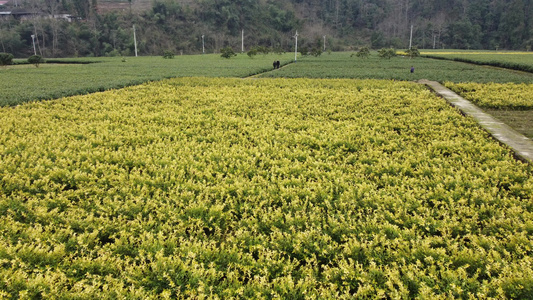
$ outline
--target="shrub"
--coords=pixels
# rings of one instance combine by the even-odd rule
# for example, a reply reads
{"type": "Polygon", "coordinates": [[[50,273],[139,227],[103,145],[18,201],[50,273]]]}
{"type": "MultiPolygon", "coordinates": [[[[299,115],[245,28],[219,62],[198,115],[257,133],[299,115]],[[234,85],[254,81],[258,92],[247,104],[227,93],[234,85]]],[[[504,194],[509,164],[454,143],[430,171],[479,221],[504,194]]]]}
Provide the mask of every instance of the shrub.
{"type": "Polygon", "coordinates": [[[35,65],[37,68],[42,63],[44,63],[44,59],[39,55],[33,55],[28,58],[28,62],[35,65]]]}
{"type": "Polygon", "coordinates": [[[321,56],[322,52],[322,51],[320,47],[317,47],[312,49],[310,54],[316,57],[317,57],[321,56]]]}
{"type": "Polygon", "coordinates": [[[247,53],[250,58],[252,58],[256,55],[262,53],[260,54],[266,55],[270,53],[270,49],[267,47],[261,46],[257,46],[248,51],[248,53],[247,53]]]}
{"type": "Polygon", "coordinates": [[[250,49],[247,53],[247,55],[251,58],[253,58],[256,54],[257,56],[257,49],[255,48],[250,49]]]}
{"type": "Polygon", "coordinates": [[[237,55],[231,47],[221,48],[221,57],[228,59],[234,56],[238,56],[237,55]]]}
{"type": "Polygon", "coordinates": [[[397,55],[395,49],[391,48],[387,49],[388,48],[382,48],[382,49],[378,51],[378,56],[382,58],[386,58],[389,59],[397,55]]]}
{"type": "Polygon", "coordinates": [[[274,47],[272,51],[276,54],[280,55],[284,53],[285,52],[281,46],[276,46],[278,47],[274,47]]]}
{"type": "Polygon", "coordinates": [[[13,60],[14,56],[12,54],[8,53],[0,53],[0,65],[2,66],[9,65],[13,64],[13,60]]]}
{"type": "Polygon", "coordinates": [[[270,53],[270,49],[268,47],[262,46],[259,46],[255,47],[258,53],[260,53],[264,55],[266,55],[270,53]]]}
{"type": "Polygon", "coordinates": [[[364,47],[360,48],[358,52],[356,54],[357,57],[366,58],[368,58],[370,55],[370,51],[368,47],[364,47]]]}
{"type": "Polygon", "coordinates": [[[305,47],[300,47],[300,52],[302,56],[306,56],[310,53],[309,52],[308,48],[304,46],[305,47]]]}
{"type": "Polygon", "coordinates": [[[166,51],[164,51],[163,58],[166,59],[173,59],[175,55],[172,51],[168,50],[166,51]]]}
{"type": "Polygon", "coordinates": [[[415,47],[411,47],[410,49],[406,51],[407,55],[412,58],[415,57],[419,57],[420,55],[420,54],[419,50],[415,47]]]}

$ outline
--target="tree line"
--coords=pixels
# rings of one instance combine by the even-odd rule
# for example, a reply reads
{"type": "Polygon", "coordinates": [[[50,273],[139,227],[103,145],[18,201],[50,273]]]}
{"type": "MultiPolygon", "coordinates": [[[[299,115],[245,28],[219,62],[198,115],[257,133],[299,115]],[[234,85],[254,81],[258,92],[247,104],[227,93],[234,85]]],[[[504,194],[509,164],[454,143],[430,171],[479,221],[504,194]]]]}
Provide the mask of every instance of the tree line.
{"type": "MultiPolygon", "coordinates": [[[[533,42],[533,0],[311,0],[152,0],[150,8],[145,10],[101,11],[104,1],[92,0],[19,0],[15,8],[12,3],[2,11],[23,11],[29,14],[28,19],[5,14],[0,17],[0,52],[12,53],[17,57],[26,57],[33,54],[33,41],[38,54],[46,57],[134,55],[133,28],[135,24],[138,52],[142,55],[161,55],[166,51],[188,54],[206,52],[216,52],[228,46],[240,52],[242,34],[245,41],[245,50],[255,46],[262,46],[290,51],[294,45],[294,35],[298,30],[300,46],[317,47],[325,42],[330,50],[350,50],[365,46],[377,49],[385,47],[408,48],[412,27],[413,33],[412,45],[422,49],[433,48],[482,49],[532,50],[533,42]],[[70,22],[63,18],[53,17],[66,12],[72,16],[70,22]]],[[[143,0],[121,0],[130,4],[143,0]]]]}

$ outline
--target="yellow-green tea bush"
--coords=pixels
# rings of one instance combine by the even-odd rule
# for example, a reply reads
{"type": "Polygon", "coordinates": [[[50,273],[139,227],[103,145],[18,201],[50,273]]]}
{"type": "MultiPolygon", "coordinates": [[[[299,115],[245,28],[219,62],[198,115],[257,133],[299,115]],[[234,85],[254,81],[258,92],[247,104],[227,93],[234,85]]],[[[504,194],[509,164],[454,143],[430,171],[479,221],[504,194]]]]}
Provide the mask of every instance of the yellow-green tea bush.
{"type": "Polygon", "coordinates": [[[0,109],[0,294],[2,298],[115,299],[232,299],[356,299],[360,298],[425,299],[529,298],[533,292],[533,179],[531,167],[514,159],[509,150],[499,145],[474,123],[420,85],[405,82],[346,80],[266,79],[261,80],[181,78],[99,93],[0,109]]]}
{"type": "Polygon", "coordinates": [[[446,82],[445,85],[465,98],[484,108],[505,109],[533,109],[533,84],[529,84],[523,83],[519,84],[511,83],[475,83],[471,82],[465,83],[456,83],[446,82]]]}

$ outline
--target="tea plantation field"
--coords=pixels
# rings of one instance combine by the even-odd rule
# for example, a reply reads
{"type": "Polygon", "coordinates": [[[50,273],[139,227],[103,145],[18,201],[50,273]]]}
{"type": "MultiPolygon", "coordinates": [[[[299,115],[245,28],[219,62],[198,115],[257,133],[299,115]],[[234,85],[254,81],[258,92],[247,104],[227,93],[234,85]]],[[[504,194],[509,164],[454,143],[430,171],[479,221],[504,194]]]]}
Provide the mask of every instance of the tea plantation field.
{"type": "Polygon", "coordinates": [[[0,67],[0,79],[2,86],[0,93],[0,106],[8,106],[36,100],[45,100],[81,94],[85,94],[139,84],[150,81],[159,80],[166,78],[190,76],[227,77],[245,77],[271,70],[273,60],[279,60],[284,64],[291,62],[291,55],[287,54],[279,55],[259,55],[251,60],[246,54],[242,54],[230,60],[224,59],[214,53],[206,55],[177,56],[173,59],[164,59],[160,57],[127,57],[124,62],[120,57],[77,58],[54,60],[53,61],[62,63],[42,64],[37,68],[32,65],[21,65],[0,67]]]}
{"type": "Polygon", "coordinates": [[[126,299],[247,298],[282,299],[424,298],[428,299],[507,298],[526,299],[533,294],[533,167],[515,160],[509,150],[498,144],[474,123],[420,85],[407,82],[374,80],[181,78],[161,81],[94,94],[0,108],[0,295],[5,298],[126,299]]]}
{"type": "Polygon", "coordinates": [[[455,61],[466,62],[481,65],[487,65],[511,69],[533,73],[533,52],[500,51],[476,51],[454,50],[453,51],[447,50],[423,50],[421,52],[422,56],[427,57],[443,59],[455,61]]]}
{"type": "Polygon", "coordinates": [[[345,53],[325,54],[320,57],[305,57],[292,64],[293,54],[249,57],[242,55],[226,60],[214,55],[164,58],[98,58],[99,63],[8,67],[0,69],[2,106],[0,112],[0,299],[475,299],[529,299],[533,297],[533,166],[516,160],[511,151],[494,140],[473,121],[414,81],[423,78],[438,80],[486,108],[527,115],[531,110],[532,74],[449,61],[424,58],[360,59],[345,53]],[[272,71],[272,60],[281,60],[285,67],[272,71]]]}

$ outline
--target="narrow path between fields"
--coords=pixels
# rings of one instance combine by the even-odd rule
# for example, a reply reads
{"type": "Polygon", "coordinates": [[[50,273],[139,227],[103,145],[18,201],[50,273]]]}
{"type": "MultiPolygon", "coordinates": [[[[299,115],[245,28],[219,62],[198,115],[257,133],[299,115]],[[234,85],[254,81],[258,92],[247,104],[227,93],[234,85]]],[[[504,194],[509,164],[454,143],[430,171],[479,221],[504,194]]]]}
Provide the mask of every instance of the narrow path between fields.
{"type": "Polygon", "coordinates": [[[266,71],[255,74],[250,76],[244,77],[244,79],[248,79],[259,78],[259,76],[264,74],[267,73],[276,71],[281,69],[294,63],[294,61],[291,61],[287,63],[282,65],[277,69],[270,69],[266,71]]]}
{"type": "Polygon", "coordinates": [[[429,87],[439,95],[448,101],[452,106],[456,107],[466,115],[473,117],[476,121],[496,139],[502,143],[510,147],[518,158],[529,163],[533,163],[533,141],[513,129],[485,112],[473,104],[437,82],[426,80],[419,80],[418,83],[423,84],[429,87]]]}

